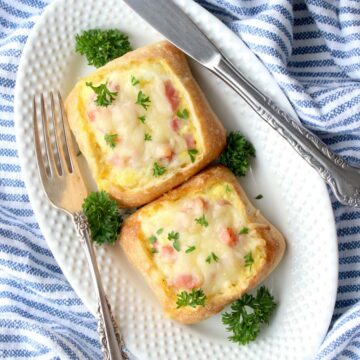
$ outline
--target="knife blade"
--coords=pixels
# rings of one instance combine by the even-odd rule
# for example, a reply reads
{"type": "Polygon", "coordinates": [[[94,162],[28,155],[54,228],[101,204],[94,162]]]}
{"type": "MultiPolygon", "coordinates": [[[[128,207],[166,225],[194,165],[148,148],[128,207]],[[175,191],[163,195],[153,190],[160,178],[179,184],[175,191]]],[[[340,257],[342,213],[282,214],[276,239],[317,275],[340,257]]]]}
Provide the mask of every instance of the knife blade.
{"type": "Polygon", "coordinates": [[[286,140],[302,158],[310,164],[329,185],[337,199],[343,204],[360,208],[360,169],[347,164],[344,159],[331,151],[321,140],[286,113],[277,107],[274,102],[253,85],[221,52],[189,17],[171,0],[123,0],[147,22],[167,38],[171,42],[189,56],[206,67],[231,87],[250,105],[253,110],[286,140]]]}
{"type": "Polygon", "coordinates": [[[171,0],[157,0],[153,1],[145,0],[123,0],[127,4],[147,22],[153,27],[161,33],[171,42],[185,53],[203,65],[208,67],[219,62],[221,56],[219,52],[212,42],[208,38],[186,14],[171,0]]]}

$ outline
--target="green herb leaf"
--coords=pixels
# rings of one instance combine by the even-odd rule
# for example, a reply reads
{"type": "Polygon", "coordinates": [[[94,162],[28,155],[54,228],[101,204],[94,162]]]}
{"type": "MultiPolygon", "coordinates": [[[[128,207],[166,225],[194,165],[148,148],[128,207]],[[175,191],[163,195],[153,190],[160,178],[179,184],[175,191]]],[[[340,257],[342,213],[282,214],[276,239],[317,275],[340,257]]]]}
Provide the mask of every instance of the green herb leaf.
{"type": "Polygon", "coordinates": [[[206,296],[201,288],[197,290],[193,289],[190,293],[185,291],[180,292],[182,293],[177,294],[177,302],[176,300],[177,309],[182,307],[189,306],[194,308],[197,306],[205,306],[206,296]]]}
{"type": "Polygon", "coordinates": [[[173,246],[175,250],[179,252],[180,250],[180,244],[179,239],[175,239],[173,242],[173,246]]]}
{"type": "Polygon", "coordinates": [[[178,240],[180,235],[178,232],[172,231],[169,233],[168,234],[168,240],[170,241],[174,240],[178,240]]]}
{"type": "Polygon", "coordinates": [[[239,132],[231,131],[227,137],[227,145],[225,149],[221,155],[219,160],[221,164],[226,166],[231,169],[234,174],[238,176],[245,176],[250,166],[250,158],[255,157],[256,153],[254,148],[252,144],[241,134],[239,132]]]}
{"type": "Polygon", "coordinates": [[[263,198],[263,195],[261,194],[258,195],[254,198],[258,200],[263,198]]]}
{"type": "Polygon", "coordinates": [[[142,91],[139,91],[137,98],[136,104],[142,106],[146,111],[148,107],[149,107],[151,102],[150,97],[145,95],[142,91]]]}
{"type": "Polygon", "coordinates": [[[155,248],[151,248],[151,253],[156,254],[154,253],[158,253],[158,250],[155,248]]]}
{"type": "Polygon", "coordinates": [[[233,334],[228,339],[233,342],[243,345],[255,340],[259,333],[261,324],[266,323],[268,324],[272,314],[277,305],[274,300],[268,289],[263,286],[257,291],[256,297],[248,294],[243,295],[241,298],[232,303],[231,308],[232,312],[222,314],[222,323],[226,326],[226,330],[233,334]]]}
{"type": "Polygon", "coordinates": [[[239,232],[239,234],[248,234],[249,232],[249,228],[245,227],[242,227],[239,232]]]}
{"type": "Polygon", "coordinates": [[[159,228],[156,232],[157,235],[163,234],[161,233],[165,230],[163,228],[159,228]]]}
{"type": "Polygon", "coordinates": [[[252,252],[250,252],[244,256],[245,263],[245,267],[249,267],[250,271],[252,266],[252,265],[254,262],[254,260],[252,256],[252,252]]]}
{"type": "Polygon", "coordinates": [[[132,50],[128,37],[120,31],[116,29],[105,30],[95,29],[84,31],[80,34],[76,35],[75,39],[76,43],[75,51],[86,56],[89,65],[93,65],[97,68],[104,65],[111,60],[119,57],[132,50]]]}
{"type": "Polygon", "coordinates": [[[166,168],[162,166],[160,166],[156,161],[153,165],[153,176],[158,177],[162,175],[166,172],[166,168]]]}
{"type": "Polygon", "coordinates": [[[189,253],[193,252],[196,248],[195,246],[189,246],[187,250],[186,249],[185,253],[189,253]]]}
{"type": "Polygon", "coordinates": [[[118,139],[118,134],[105,134],[104,137],[104,139],[107,144],[112,149],[114,149],[116,146],[118,139]]]}
{"type": "Polygon", "coordinates": [[[231,193],[232,191],[231,187],[227,184],[226,183],[225,190],[226,193],[231,193]]]}
{"type": "Polygon", "coordinates": [[[145,133],[144,137],[144,141],[151,141],[152,139],[152,138],[151,134],[145,133]]]}
{"type": "Polygon", "coordinates": [[[115,98],[117,94],[117,92],[111,92],[107,87],[107,83],[103,84],[101,84],[98,86],[93,86],[92,82],[86,82],[86,86],[89,86],[97,95],[95,102],[98,106],[102,106],[106,107],[110,105],[112,103],[115,98]]]}
{"type": "Polygon", "coordinates": [[[209,256],[206,258],[206,262],[210,264],[212,262],[218,262],[219,258],[214,252],[211,252],[209,256]]]}
{"type": "Polygon", "coordinates": [[[183,109],[181,112],[180,109],[177,113],[177,116],[182,119],[188,119],[189,117],[189,111],[187,109],[183,109]]]}
{"type": "Polygon", "coordinates": [[[81,151],[79,150],[76,155],[78,157],[82,155],[81,151]]]}
{"type": "Polygon", "coordinates": [[[195,221],[198,224],[205,227],[209,227],[207,226],[209,225],[207,220],[206,219],[204,213],[200,218],[196,218],[195,221]]]}
{"type": "Polygon", "coordinates": [[[99,244],[113,244],[117,240],[122,220],[116,201],[110,198],[106,192],[102,191],[100,192],[91,192],[84,200],[82,207],[83,211],[88,220],[92,236],[93,241],[99,244]]]}
{"type": "Polygon", "coordinates": [[[134,87],[135,86],[141,82],[136,78],[134,77],[136,76],[131,75],[131,83],[134,87]]]}
{"type": "Polygon", "coordinates": [[[192,163],[196,162],[195,161],[196,154],[198,154],[198,150],[196,149],[189,149],[188,152],[189,155],[192,163]]]}
{"type": "Polygon", "coordinates": [[[144,125],[146,120],[146,119],[145,115],[141,115],[143,116],[139,116],[138,118],[144,125]]]}
{"type": "Polygon", "coordinates": [[[157,240],[156,236],[153,235],[149,237],[149,242],[152,244],[154,244],[157,240]]]}

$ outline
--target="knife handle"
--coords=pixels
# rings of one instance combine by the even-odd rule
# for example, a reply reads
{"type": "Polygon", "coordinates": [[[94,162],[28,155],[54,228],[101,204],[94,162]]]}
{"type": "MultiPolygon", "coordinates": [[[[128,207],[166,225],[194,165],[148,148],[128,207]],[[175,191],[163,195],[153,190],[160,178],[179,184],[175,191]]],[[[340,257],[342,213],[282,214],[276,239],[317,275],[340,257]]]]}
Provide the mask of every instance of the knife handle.
{"type": "Polygon", "coordinates": [[[288,114],[277,107],[272,100],[265,95],[240,73],[238,69],[227,59],[222,57],[217,65],[210,70],[219,77],[231,87],[255,110],[257,114],[279,133],[298,153],[303,158],[312,166],[329,185],[338,201],[343,204],[355,207],[360,207],[360,169],[350,166],[344,159],[333,152],[316,136],[296,121],[288,114]]]}

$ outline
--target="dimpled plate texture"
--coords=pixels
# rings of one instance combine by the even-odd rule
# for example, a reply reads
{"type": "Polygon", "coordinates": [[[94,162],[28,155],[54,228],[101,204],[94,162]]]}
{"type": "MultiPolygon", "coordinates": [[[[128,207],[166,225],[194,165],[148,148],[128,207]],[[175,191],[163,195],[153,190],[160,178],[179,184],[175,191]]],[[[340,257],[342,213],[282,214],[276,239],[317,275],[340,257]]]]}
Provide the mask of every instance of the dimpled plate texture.
{"type": "MultiPolygon", "coordinates": [[[[228,129],[239,129],[250,139],[257,150],[257,156],[247,177],[240,179],[250,198],[263,193],[263,200],[253,200],[261,210],[285,235],[288,246],[286,254],[280,265],[266,282],[279,304],[269,326],[264,329],[256,341],[248,346],[240,347],[229,342],[219,315],[194,326],[184,326],[164,318],[160,307],[146,283],[128,263],[119,246],[97,248],[97,257],[105,288],[130,350],[140,359],[197,359],[310,359],[315,353],[327,331],[335,301],[337,282],[337,247],[334,220],[326,187],[318,175],[291,148],[280,136],[266,124],[228,87],[209,72],[194,62],[190,62],[193,72],[215,111],[228,129]]],[[[160,35],[119,0],[55,0],[46,10],[36,25],[25,47],[18,73],[15,101],[15,117],[20,159],[30,199],[41,228],[50,248],[68,280],[89,309],[94,312],[96,301],[85,258],[71,222],[65,214],[51,207],[44,194],[38,176],[32,133],[32,101],[33,95],[59,89],[65,97],[80,76],[93,70],[87,66],[85,60],[74,52],[74,36],[83,29],[96,28],[119,28],[128,34],[135,48],[162,39],[160,35]]],[[[191,0],[176,1],[240,69],[283,108],[295,116],[287,100],[266,70],[235,34],[191,0]]],[[[85,176],[89,178],[86,165],[82,163],[85,176]]]]}

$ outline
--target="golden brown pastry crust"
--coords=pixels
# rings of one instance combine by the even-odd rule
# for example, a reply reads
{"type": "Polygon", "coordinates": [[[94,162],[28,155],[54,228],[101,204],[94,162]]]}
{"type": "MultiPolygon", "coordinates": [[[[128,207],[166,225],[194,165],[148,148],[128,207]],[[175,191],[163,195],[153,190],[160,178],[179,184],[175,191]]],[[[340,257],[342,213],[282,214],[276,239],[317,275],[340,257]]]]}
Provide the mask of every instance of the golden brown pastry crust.
{"type": "Polygon", "coordinates": [[[228,304],[238,298],[244,293],[255,287],[267,277],[279,263],[284,253],[286,246],[285,240],[279,231],[264,218],[260,213],[250,202],[234,175],[226,168],[222,166],[214,166],[197,175],[181,186],[171,191],[155,201],[139,210],[129,217],[123,224],[120,236],[120,242],[128,258],[133,265],[138,268],[162,303],[166,315],[173,319],[185,324],[189,324],[196,323],[209,317],[220,311],[228,304]],[[266,245],[266,259],[264,264],[261,268],[250,280],[248,284],[240,284],[227,293],[221,294],[214,296],[207,302],[205,307],[197,306],[196,308],[188,307],[183,307],[176,310],[176,295],[167,285],[166,280],[162,278],[153,259],[153,257],[144,241],[138,236],[140,229],[140,213],[148,207],[160,202],[168,200],[173,201],[185,196],[188,192],[200,189],[221,181],[225,181],[231,183],[236,190],[237,194],[246,207],[248,212],[249,222],[254,223],[263,224],[263,227],[256,228],[258,232],[265,241],[266,245]]]}
{"type": "Polygon", "coordinates": [[[172,174],[172,176],[152,186],[144,187],[140,189],[124,189],[118,186],[114,185],[107,190],[114,199],[118,200],[120,206],[127,207],[136,207],[147,203],[160,196],[166,192],[184,182],[218,157],[225,146],[226,142],[226,131],[209,105],[203,93],[197,84],[192,75],[184,54],[170,43],[166,41],[162,41],[138,49],[110,62],[85,78],[75,86],[68,96],[65,102],[65,108],[70,126],[78,142],[79,148],[87,160],[92,173],[97,173],[98,166],[95,151],[89,146],[88,141],[83,141],[84,137],[76,136],[82,131],[81,126],[81,118],[79,110],[79,103],[81,87],[84,81],[93,81],[107,73],[133,63],[139,63],[151,59],[165,62],[173,73],[179,80],[192,103],[196,118],[199,124],[201,134],[203,139],[204,153],[202,158],[194,163],[172,174]]]}

